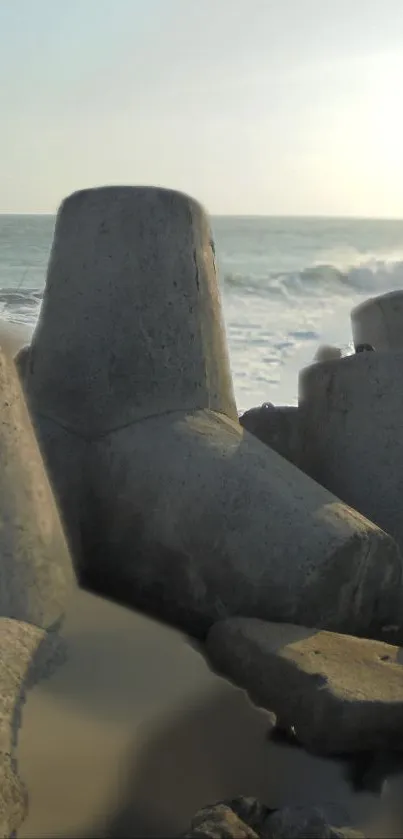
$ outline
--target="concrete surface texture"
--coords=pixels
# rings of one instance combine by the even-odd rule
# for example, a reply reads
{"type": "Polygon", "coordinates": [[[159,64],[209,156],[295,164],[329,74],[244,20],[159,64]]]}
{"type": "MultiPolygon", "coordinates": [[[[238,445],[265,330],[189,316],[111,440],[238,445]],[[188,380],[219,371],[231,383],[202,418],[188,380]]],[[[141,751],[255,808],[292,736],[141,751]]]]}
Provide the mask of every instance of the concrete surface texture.
{"type": "Polygon", "coordinates": [[[342,631],[379,635],[384,622],[385,598],[401,579],[401,557],[391,539],[343,505],[240,427],[234,402],[210,230],[203,209],[189,197],[162,189],[118,187],[83,191],[65,200],[58,215],[42,311],[25,367],[24,384],[41,445],[64,517],[82,582],[90,589],[148,611],[202,637],[212,622],[227,615],[243,613],[273,619],[308,622],[342,631]]]}
{"type": "Polygon", "coordinates": [[[298,467],[300,458],[299,425],[299,413],[297,407],[287,406],[263,406],[247,410],[240,418],[240,425],[287,460],[298,467]]]}
{"type": "Polygon", "coordinates": [[[351,311],[351,318],[353,337],[355,346],[362,344],[370,344],[376,351],[403,350],[403,291],[397,290],[372,298],[360,304],[351,311]]]}
{"type": "Polygon", "coordinates": [[[403,483],[402,461],[403,443],[401,432],[401,418],[403,414],[403,351],[383,353],[371,352],[346,357],[341,360],[310,366],[300,373],[301,448],[302,468],[317,481],[393,536],[403,548],[403,521],[401,513],[401,499],[403,483]]]}
{"type": "Polygon", "coordinates": [[[207,656],[216,670],[247,691],[254,702],[276,714],[285,729],[294,727],[298,741],[314,752],[320,754],[339,754],[386,749],[403,750],[403,656],[401,648],[380,642],[286,624],[272,623],[244,618],[233,618],[216,624],[210,631],[206,644],[207,656]]]}
{"type": "Polygon", "coordinates": [[[1,557],[0,616],[26,621],[44,629],[50,629],[56,625],[63,613],[66,599],[70,596],[75,580],[71,561],[58,512],[29,416],[13,359],[0,347],[0,521],[0,553],[1,557]]]}
{"type": "Polygon", "coordinates": [[[249,615],[266,619],[287,621],[382,637],[382,628],[401,617],[401,597],[395,609],[391,599],[402,580],[402,557],[390,537],[345,505],[247,432],[236,422],[207,410],[188,414],[179,413],[153,418],[117,432],[94,444],[91,475],[92,489],[88,531],[85,535],[86,583],[91,589],[166,620],[196,636],[203,637],[212,623],[229,615],[249,615]]]}
{"type": "Polygon", "coordinates": [[[216,274],[212,236],[206,215],[198,203],[182,194],[164,189],[136,187],[107,187],[75,193],[64,201],[58,214],[41,314],[33,337],[27,383],[32,406],[82,436],[92,438],[146,417],[168,411],[208,408],[237,418],[216,274]]]}

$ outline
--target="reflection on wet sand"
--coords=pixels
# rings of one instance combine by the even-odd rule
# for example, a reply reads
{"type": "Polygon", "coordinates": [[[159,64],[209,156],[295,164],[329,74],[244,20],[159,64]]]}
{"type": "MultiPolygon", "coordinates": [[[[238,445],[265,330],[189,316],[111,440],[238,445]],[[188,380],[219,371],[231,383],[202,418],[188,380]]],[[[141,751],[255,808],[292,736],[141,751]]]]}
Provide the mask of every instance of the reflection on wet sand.
{"type": "Polygon", "coordinates": [[[25,837],[175,836],[184,831],[196,809],[210,802],[240,794],[255,795],[273,807],[288,802],[301,803],[340,802],[357,813],[371,800],[368,795],[354,796],[344,776],[342,764],[308,756],[303,751],[267,741],[270,716],[252,707],[244,694],[213,674],[197,651],[178,632],[80,591],[71,606],[64,631],[69,650],[69,662],[30,694],[25,709],[19,744],[20,770],[30,793],[30,813],[18,836],[25,837]]]}

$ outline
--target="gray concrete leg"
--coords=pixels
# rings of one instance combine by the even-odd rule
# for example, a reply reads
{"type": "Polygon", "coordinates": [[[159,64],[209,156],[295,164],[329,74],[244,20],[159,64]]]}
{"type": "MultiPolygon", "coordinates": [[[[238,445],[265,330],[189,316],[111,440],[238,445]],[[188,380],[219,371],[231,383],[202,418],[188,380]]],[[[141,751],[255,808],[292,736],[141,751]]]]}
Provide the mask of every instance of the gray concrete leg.
{"type": "Polygon", "coordinates": [[[402,560],[392,539],[246,432],[234,421],[206,410],[152,418],[111,434],[94,445],[91,522],[97,523],[87,545],[89,587],[172,622],[194,636],[203,637],[211,624],[227,615],[244,615],[321,627],[346,632],[382,637],[382,629],[400,614],[401,597],[395,610],[391,605],[391,595],[402,589],[402,560]]]}
{"type": "Polygon", "coordinates": [[[0,347],[0,643],[0,837],[10,837],[25,817],[26,797],[15,766],[15,746],[26,689],[38,679],[46,676],[60,649],[56,631],[62,619],[65,606],[75,586],[75,576],[59,517],[27,410],[16,370],[11,357],[0,347]]]}
{"type": "Polygon", "coordinates": [[[349,356],[341,360],[311,366],[302,372],[300,378],[301,399],[300,403],[303,468],[309,475],[393,536],[403,549],[403,439],[401,430],[403,413],[403,352],[373,353],[349,356]]]}
{"type": "Polygon", "coordinates": [[[65,602],[74,584],[74,575],[70,557],[58,512],[29,416],[14,363],[0,347],[0,521],[0,571],[1,575],[0,598],[0,616],[14,618],[31,623],[43,629],[53,629],[63,613],[65,602]]]}

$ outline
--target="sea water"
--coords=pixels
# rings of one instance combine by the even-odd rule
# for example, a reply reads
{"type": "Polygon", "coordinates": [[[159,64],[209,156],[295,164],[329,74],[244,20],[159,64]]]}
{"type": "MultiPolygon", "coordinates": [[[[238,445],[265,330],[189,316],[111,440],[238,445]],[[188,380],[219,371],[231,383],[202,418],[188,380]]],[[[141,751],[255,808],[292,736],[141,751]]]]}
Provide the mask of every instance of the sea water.
{"type": "MultiPolygon", "coordinates": [[[[352,307],[365,298],[403,287],[403,221],[313,218],[235,217],[212,217],[231,364],[239,411],[266,401],[282,404],[296,404],[299,370],[311,361],[320,342],[340,346],[344,353],[351,351],[350,311],[352,307]]],[[[0,318],[34,326],[39,315],[54,224],[54,216],[0,215],[0,318]]]]}

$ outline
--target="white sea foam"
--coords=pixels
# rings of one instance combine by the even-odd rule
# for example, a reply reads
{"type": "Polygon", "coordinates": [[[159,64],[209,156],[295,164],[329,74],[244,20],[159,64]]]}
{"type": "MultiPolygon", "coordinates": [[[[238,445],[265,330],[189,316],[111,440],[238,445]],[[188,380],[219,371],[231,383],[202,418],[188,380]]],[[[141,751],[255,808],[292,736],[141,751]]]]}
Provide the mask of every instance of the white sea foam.
{"type": "MultiPolygon", "coordinates": [[[[312,360],[319,344],[331,344],[341,348],[343,353],[351,351],[350,310],[362,299],[403,287],[403,224],[398,222],[310,219],[220,218],[213,221],[231,363],[239,409],[266,402],[296,404],[298,371],[312,360]]],[[[39,315],[54,220],[49,217],[0,217],[0,318],[33,327],[39,315]]]]}

